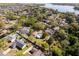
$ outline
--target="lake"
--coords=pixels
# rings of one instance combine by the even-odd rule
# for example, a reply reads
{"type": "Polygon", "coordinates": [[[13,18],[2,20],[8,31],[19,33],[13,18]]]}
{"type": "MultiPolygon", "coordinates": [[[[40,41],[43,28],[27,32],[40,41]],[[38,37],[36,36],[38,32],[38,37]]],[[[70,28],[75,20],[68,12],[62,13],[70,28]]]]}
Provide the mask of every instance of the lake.
{"type": "Polygon", "coordinates": [[[62,12],[67,13],[65,12],[75,13],[76,15],[79,14],[79,11],[74,9],[74,6],[62,5],[49,4],[45,4],[45,6],[43,7],[50,8],[56,10],[60,11],[58,12],[62,12]]]}

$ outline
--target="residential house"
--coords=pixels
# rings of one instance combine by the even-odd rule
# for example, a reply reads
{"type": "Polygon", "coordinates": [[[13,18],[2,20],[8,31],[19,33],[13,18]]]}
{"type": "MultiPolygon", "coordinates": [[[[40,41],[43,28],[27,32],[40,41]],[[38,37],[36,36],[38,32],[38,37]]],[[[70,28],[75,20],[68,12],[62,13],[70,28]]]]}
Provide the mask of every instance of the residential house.
{"type": "Polygon", "coordinates": [[[44,31],[50,35],[54,34],[57,30],[58,32],[60,28],[59,27],[55,27],[52,29],[48,28],[44,31]]]}
{"type": "Polygon", "coordinates": [[[54,30],[48,28],[44,31],[47,33],[51,35],[54,34],[54,30]]]}
{"type": "Polygon", "coordinates": [[[7,39],[12,42],[16,42],[15,41],[17,37],[17,34],[12,34],[14,35],[10,34],[12,35],[7,36],[7,39]]]}
{"type": "Polygon", "coordinates": [[[43,31],[41,29],[40,31],[36,31],[32,33],[33,36],[39,39],[42,38],[43,34],[43,31]]]}
{"type": "Polygon", "coordinates": [[[29,52],[34,56],[44,56],[44,54],[41,50],[34,48],[30,51],[29,52]]]}
{"type": "Polygon", "coordinates": [[[25,34],[29,34],[30,30],[30,27],[24,27],[18,31],[20,32],[18,33],[25,34]]]}
{"type": "Polygon", "coordinates": [[[60,26],[62,27],[68,24],[66,22],[65,23],[66,19],[62,19],[60,22],[60,26]]]}
{"type": "Polygon", "coordinates": [[[22,42],[24,41],[16,40],[15,43],[16,41],[16,46],[21,49],[25,48],[26,47],[26,43],[22,42]]]}
{"type": "Polygon", "coordinates": [[[59,31],[59,29],[61,28],[57,27],[52,28],[55,30],[53,31],[59,31]]]}
{"type": "Polygon", "coordinates": [[[19,40],[15,40],[15,42],[13,42],[13,44],[9,47],[13,49],[17,48],[22,49],[26,47],[26,45],[23,41],[19,40]]]}

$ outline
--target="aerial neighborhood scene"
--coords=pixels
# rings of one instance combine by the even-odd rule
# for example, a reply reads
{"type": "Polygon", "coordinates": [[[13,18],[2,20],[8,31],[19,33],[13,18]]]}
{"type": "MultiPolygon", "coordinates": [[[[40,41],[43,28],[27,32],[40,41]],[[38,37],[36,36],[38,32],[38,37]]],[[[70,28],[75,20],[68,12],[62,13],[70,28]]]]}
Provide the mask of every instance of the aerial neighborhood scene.
{"type": "Polygon", "coordinates": [[[59,4],[55,3],[57,4],[51,3],[43,4],[39,3],[41,4],[25,3],[27,4],[23,3],[0,3],[0,56],[79,56],[79,4],[59,4]]]}

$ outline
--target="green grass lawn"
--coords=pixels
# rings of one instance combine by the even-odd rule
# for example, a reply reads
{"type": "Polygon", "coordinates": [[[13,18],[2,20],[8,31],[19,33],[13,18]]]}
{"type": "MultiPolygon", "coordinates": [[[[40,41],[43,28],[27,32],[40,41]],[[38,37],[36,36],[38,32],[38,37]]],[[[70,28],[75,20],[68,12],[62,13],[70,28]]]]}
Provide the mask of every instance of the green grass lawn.
{"type": "Polygon", "coordinates": [[[17,3],[0,3],[0,6],[6,6],[15,5],[17,3]]]}
{"type": "Polygon", "coordinates": [[[22,53],[24,52],[31,46],[26,46],[24,49],[20,50],[19,50],[16,52],[16,56],[29,56],[29,54],[28,53],[24,54],[22,53]]]}

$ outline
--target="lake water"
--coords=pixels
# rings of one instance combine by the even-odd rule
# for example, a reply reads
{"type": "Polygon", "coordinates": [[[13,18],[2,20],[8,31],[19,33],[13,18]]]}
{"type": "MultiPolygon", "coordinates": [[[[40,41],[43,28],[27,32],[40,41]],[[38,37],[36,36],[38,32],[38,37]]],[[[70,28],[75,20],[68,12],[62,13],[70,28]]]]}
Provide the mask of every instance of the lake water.
{"type": "Polygon", "coordinates": [[[43,7],[50,8],[56,10],[56,9],[60,12],[69,12],[77,14],[79,14],[79,11],[74,9],[74,6],[70,6],[66,5],[68,6],[64,5],[59,5],[49,4],[45,4],[45,6],[43,7]]]}

